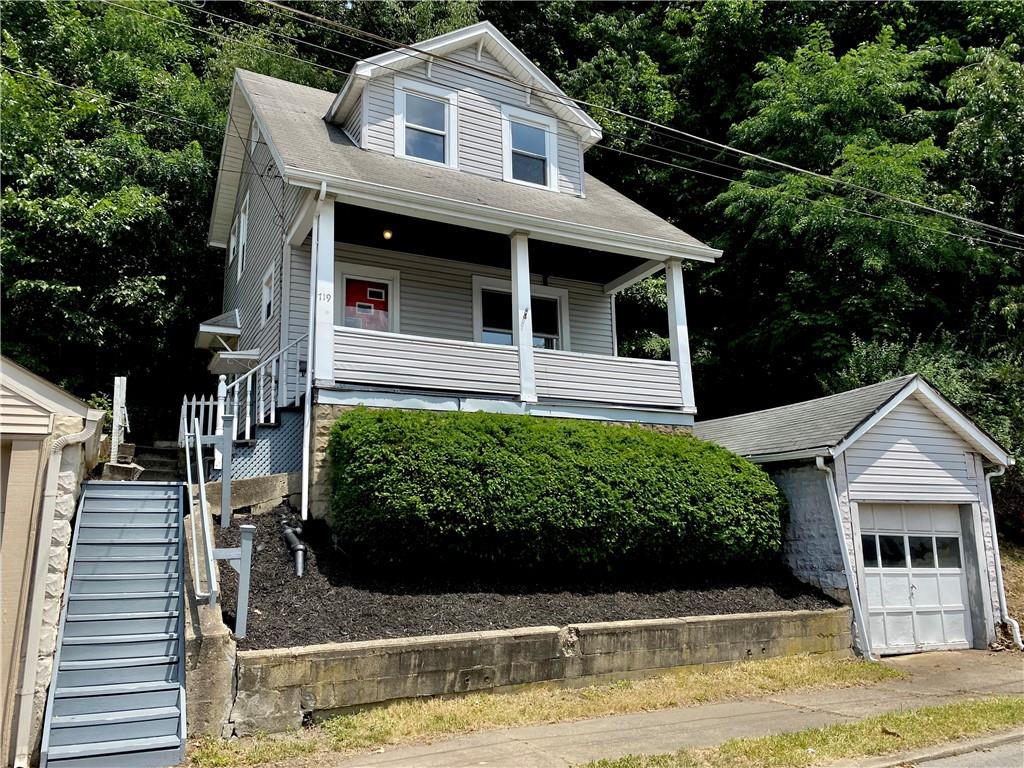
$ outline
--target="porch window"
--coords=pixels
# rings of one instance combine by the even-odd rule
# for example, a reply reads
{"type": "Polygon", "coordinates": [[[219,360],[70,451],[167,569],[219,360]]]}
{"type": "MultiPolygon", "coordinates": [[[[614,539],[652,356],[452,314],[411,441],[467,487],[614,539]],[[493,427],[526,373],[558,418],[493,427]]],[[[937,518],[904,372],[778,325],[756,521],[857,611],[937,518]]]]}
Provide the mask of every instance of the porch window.
{"type": "Polygon", "coordinates": [[[453,167],[457,167],[454,111],[456,92],[427,84],[415,83],[397,78],[395,93],[395,152],[397,156],[453,167]]]}
{"type": "Polygon", "coordinates": [[[553,118],[505,106],[503,110],[503,143],[504,177],[507,181],[557,190],[557,121],[553,118]]]}
{"type": "MultiPolygon", "coordinates": [[[[475,292],[474,300],[475,339],[480,342],[505,345],[513,345],[513,321],[511,289],[506,282],[477,277],[474,281],[475,292]]],[[[568,349],[567,314],[567,292],[545,286],[533,286],[531,297],[533,336],[533,347],[545,349],[568,349]]]]}

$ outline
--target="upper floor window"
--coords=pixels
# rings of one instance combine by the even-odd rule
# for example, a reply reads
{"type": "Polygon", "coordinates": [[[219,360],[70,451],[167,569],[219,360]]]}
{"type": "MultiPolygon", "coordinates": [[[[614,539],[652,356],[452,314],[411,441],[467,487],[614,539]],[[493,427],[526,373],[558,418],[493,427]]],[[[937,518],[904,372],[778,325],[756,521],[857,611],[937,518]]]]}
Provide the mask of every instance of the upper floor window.
{"type": "Polygon", "coordinates": [[[503,152],[504,180],[557,190],[557,121],[553,118],[505,105],[502,110],[503,130],[503,152]]]}
{"type": "Polygon", "coordinates": [[[455,116],[456,95],[454,91],[427,84],[396,78],[395,91],[395,153],[398,156],[457,168],[457,122],[455,116]]]}

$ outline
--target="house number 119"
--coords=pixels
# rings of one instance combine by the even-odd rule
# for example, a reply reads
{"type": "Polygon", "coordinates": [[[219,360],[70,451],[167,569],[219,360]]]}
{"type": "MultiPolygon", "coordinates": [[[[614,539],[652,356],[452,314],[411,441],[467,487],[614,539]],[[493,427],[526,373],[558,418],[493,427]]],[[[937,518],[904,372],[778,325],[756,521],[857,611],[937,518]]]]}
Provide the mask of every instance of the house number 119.
{"type": "Polygon", "coordinates": [[[317,300],[321,302],[327,302],[331,301],[332,297],[332,293],[317,293],[317,300]]]}

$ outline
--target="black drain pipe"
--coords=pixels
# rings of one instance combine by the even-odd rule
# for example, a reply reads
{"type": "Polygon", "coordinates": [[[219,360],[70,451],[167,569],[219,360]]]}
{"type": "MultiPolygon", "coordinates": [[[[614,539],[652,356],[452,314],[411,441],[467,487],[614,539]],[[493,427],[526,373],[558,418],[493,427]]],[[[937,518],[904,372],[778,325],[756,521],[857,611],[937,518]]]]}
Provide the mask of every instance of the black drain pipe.
{"type": "Polygon", "coordinates": [[[304,557],[306,550],[306,546],[299,538],[302,532],[301,526],[291,526],[286,518],[281,518],[281,525],[282,535],[294,557],[296,577],[302,577],[304,568],[304,557]]]}

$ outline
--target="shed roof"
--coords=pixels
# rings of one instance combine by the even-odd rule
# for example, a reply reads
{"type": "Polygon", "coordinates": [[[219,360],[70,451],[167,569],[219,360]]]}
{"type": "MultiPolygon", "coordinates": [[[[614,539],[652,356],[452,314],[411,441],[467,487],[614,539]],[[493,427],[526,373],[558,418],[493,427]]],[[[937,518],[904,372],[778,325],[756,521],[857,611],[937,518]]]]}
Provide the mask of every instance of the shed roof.
{"type": "Polygon", "coordinates": [[[318,188],[322,182],[345,202],[371,207],[392,208],[393,212],[432,218],[425,211],[442,211],[451,222],[505,233],[524,228],[538,239],[571,244],[649,259],[676,257],[710,261],[722,254],[594,178],[586,174],[586,197],[535,189],[448,168],[443,168],[356,147],[340,127],[323,119],[335,94],[260,74],[237,69],[231,110],[240,114],[229,124],[225,144],[225,168],[220,174],[210,235],[210,244],[223,245],[230,222],[238,174],[230,163],[234,156],[240,171],[244,139],[231,129],[236,124],[247,125],[241,112],[249,104],[284,178],[294,183],[318,188]]]}
{"type": "Polygon", "coordinates": [[[837,455],[900,402],[912,395],[917,395],[940,419],[992,461],[1001,464],[1012,464],[1013,460],[1002,447],[947,400],[919,374],[911,374],[829,396],[764,410],[699,422],[694,427],[694,435],[715,442],[736,453],[760,462],[837,455]]]}

